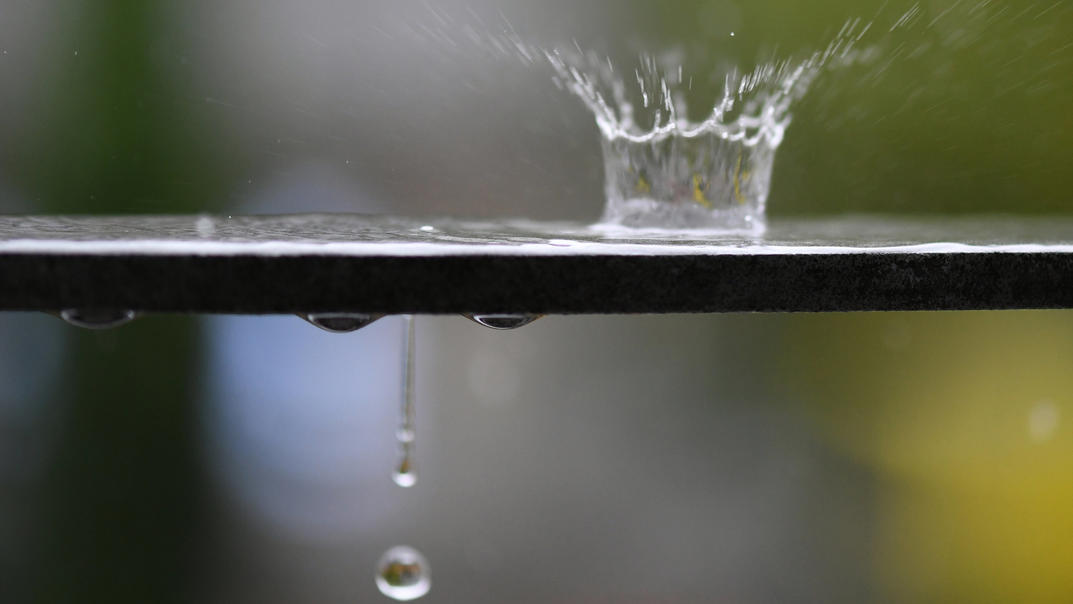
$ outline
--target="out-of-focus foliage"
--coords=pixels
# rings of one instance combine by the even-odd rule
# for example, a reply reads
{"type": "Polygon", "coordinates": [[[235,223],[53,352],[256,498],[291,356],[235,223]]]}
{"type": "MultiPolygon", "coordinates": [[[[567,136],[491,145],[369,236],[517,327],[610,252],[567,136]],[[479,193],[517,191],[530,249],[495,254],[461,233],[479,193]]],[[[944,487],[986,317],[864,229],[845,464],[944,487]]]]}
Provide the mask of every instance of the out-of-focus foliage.
{"type": "Polygon", "coordinates": [[[1068,569],[1073,560],[1073,484],[1068,480],[1073,444],[1073,320],[1064,312],[957,313],[813,316],[798,321],[788,330],[781,360],[786,370],[786,383],[801,389],[801,415],[830,443],[873,468],[882,478],[877,510],[875,571],[898,601],[996,602],[1003,601],[1065,602],[1073,598],[1068,569]]]}

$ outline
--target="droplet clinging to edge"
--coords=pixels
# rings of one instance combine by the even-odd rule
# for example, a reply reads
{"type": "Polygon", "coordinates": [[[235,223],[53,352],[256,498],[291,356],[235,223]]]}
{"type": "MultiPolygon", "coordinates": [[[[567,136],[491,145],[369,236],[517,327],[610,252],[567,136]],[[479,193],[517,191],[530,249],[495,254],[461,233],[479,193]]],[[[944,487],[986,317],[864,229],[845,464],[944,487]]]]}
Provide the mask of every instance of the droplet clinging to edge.
{"type": "Polygon", "coordinates": [[[137,315],[134,310],[114,309],[64,309],[57,314],[60,318],[70,324],[78,327],[97,330],[118,327],[135,319],[137,315]]]}
{"type": "Polygon", "coordinates": [[[358,313],[311,313],[299,315],[302,319],[326,331],[334,333],[349,333],[360,329],[379,319],[381,315],[358,313]]]}
{"type": "Polygon", "coordinates": [[[501,330],[507,330],[516,329],[527,325],[540,318],[542,315],[532,314],[467,314],[466,317],[479,324],[492,329],[501,330]]]}

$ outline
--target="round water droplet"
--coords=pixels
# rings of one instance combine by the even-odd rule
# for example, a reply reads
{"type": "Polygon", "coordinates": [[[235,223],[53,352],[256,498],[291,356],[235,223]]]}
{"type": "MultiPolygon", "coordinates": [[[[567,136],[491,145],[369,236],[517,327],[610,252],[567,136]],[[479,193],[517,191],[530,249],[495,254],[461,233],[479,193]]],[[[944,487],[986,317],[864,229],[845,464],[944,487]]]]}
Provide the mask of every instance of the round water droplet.
{"type": "Polygon", "coordinates": [[[486,327],[498,330],[507,330],[516,329],[525,326],[541,317],[541,315],[531,314],[470,314],[465,316],[475,322],[486,327]]]}
{"type": "Polygon", "coordinates": [[[347,333],[355,331],[364,327],[379,319],[381,315],[356,313],[313,313],[299,316],[310,323],[326,331],[334,333],[347,333]]]}
{"type": "Polygon", "coordinates": [[[377,567],[376,580],[377,587],[386,596],[398,601],[409,601],[422,597],[430,590],[431,582],[428,562],[421,553],[412,547],[404,546],[395,546],[390,549],[381,557],[377,567]]]}
{"type": "Polygon", "coordinates": [[[133,320],[137,315],[133,310],[71,309],[64,309],[58,314],[61,319],[72,325],[88,329],[105,329],[117,327],[133,320]]]}
{"type": "Polygon", "coordinates": [[[396,432],[396,437],[397,441],[404,444],[409,443],[413,443],[416,437],[415,431],[409,427],[400,427],[396,432]]]}
{"type": "Polygon", "coordinates": [[[392,477],[394,482],[400,487],[405,488],[413,487],[417,481],[417,474],[412,462],[412,457],[406,453],[401,461],[393,473],[392,477]]]}

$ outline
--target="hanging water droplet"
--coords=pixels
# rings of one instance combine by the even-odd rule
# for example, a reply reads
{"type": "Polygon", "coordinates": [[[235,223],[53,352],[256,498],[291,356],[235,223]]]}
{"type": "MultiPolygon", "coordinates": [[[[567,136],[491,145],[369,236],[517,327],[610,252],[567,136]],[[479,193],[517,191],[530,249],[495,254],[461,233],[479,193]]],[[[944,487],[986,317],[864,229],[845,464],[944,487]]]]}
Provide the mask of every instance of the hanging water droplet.
{"type": "Polygon", "coordinates": [[[422,554],[412,547],[404,546],[396,546],[389,549],[379,560],[376,575],[376,583],[379,590],[386,596],[398,601],[409,601],[422,597],[430,591],[431,581],[428,562],[422,554]]]}
{"type": "Polygon", "coordinates": [[[404,315],[402,367],[402,391],[399,426],[395,433],[400,446],[400,460],[393,472],[393,480],[399,487],[408,488],[414,486],[418,480],[414,465],[414,454],[416,435],[415,414],[416,416],[414,383],[415,363],[415,321],[412,315],[404,315]]]}
{"type": "Polygon", "coordinates": [[[105,329],[117,327],[134,320],[137,316],[134,310],[100,309],[64,309],[59,312],[58,316],[63,320],[72,325],[88,329],[105,329]]]}
{"type": "Polygon", "coordinates": [[[357,313],[312,313],[298,315],[310,323],[326,331],[334,333],[347,333],[355,331],[364,327],[379,319],[381,315],[357,313]]]}
{"type": "Polygon", "coordinates": [[[537,314],[467,314],[466,317],[483,326],[498,330],[508,330],[520,328],[533,322],[542,316],[537,314]]]}

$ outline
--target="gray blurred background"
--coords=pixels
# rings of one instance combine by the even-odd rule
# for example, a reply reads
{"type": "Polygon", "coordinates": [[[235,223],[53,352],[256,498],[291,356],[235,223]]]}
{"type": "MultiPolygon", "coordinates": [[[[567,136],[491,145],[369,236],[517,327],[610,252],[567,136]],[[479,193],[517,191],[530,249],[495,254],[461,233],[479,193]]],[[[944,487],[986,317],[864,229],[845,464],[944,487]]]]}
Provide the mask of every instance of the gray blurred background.
{"type": "MultiPolygon", "coordinates": [[[[387,318],[353,335],[326,334],[293,317],[147,317],[115,331],[85,333],[45,315],[7,314],[0,323],[0,602],[382,602],[372,580],[376,559],[392,544],[413,544],[429,557],[434,581],[428,602],[1067,602],[1073,599],[1073,422],[1073,321],[1067,312],[913,314],[548,317],[516,332],[494,333],[455,316],[418,319],[418,486],[402,491],[390,481],[400,374],[399,321],[387,318]]],[[[627,66],[639,52],[681,54],[685,68],[698,74],[821,49],[851,17],[875,22],[863,42],[876,49],[874,61],[822,74],[802,103],[777,158],[769,207],[774,216],[845,213],[1067,213],[1073,181],[1073,2],[942,1],[646,1],[222,2],[5,0],[0,9],[0,211],[24,213],[266,213],[330,211],[594,220],[603,202],[597,127],[581,104],[551,84],[551,72],[464,40],[511,31],[535,46],[592,48],[627,66]]]]}

